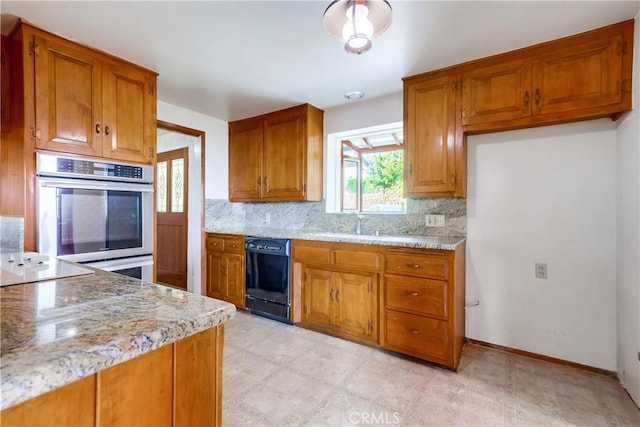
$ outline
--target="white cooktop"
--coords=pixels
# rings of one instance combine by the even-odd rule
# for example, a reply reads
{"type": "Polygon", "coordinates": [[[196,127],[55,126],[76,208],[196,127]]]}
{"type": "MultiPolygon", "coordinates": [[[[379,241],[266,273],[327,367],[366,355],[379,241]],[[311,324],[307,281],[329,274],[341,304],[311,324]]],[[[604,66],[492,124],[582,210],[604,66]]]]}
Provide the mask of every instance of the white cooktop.
{"type": "Polygon", "coordinates": [[[55,279],[80,275],[93,274],[93,270],[81,267],[74,264],[63,261],[57,258],[50,258],[46,255],[41,255],[34,252],[25,252],[23,253],[6,253],[0,254],[0,286],[4,286],[55,279]]]}

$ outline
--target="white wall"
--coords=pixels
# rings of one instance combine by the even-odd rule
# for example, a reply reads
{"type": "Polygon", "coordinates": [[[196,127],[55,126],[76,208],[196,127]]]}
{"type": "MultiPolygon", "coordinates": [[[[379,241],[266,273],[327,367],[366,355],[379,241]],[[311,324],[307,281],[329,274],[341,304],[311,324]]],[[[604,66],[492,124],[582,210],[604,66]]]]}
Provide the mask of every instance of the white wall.
{"type": "Polygon", "coordinates": [[[158,101],[157,119],[206,132],[205,133],[206,144],[205,155],[205,198],[218,199],[228,199],[228,126],[227,122],[177,106],[158,101]]]}
{"type": "Polygon", "coordinates": [[[468,137],[467,264],[466,269],[467,301],[479,300],[481,305],[467,309],[466,334],[469,338],[614,371],[616,367],[616,202],[615,194],[616,140],[615,125],[609,119],[468,137]],[[548,279],[535,279],[534,267],[537,261],[548,265],[548,279]]]}
{"type": "Polygon", "coordinates": [[[633,105],[635,109],[620,121],[617,131],[617,199],[618,242],[617,251],[617,308],[618,344],[617,348],[618,362],[618,378],[637,404],[640,405],[640,364],[637,359],[640,348],[640,113],[637,108],[640,98],[640,15],[636,16],[634,52],[633,105]]]}
{"type": "Polygon", "coordinates": [[[390,95],[369,99],[365,99],[340,106],[331,108],[325,110],[324,119],[324,135],[374,126],[396,122],[403,120],[403,99],[402,92],[398,92],[390,95]]]}

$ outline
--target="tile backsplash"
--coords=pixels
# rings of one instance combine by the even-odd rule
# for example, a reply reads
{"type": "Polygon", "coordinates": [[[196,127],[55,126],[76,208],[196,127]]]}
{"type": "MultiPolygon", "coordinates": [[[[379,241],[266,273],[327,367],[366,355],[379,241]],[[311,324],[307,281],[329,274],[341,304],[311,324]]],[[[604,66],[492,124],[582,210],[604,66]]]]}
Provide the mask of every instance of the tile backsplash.
{"type": "MultiPolygon", "coordinates": [[[[326,213],[324,201],[320,202],[239,203],[232,203],[226,200],[214,199],[205,199],[205,228],[217,228],[247,226],[262,226],[271,228],[300,229],[312,232],[332,232],[353,233],[357,222],[356,215],[347,213],[326,213]]],[[[366,214],[362,222],[362,234],[373,234],[377,231],[383,235],[419,235],[466,236],[466,199],[439,199],[407,199],[407,214],[366,214]],[[441,214],[446,216],[444,228],[426,227],[426,214],[441,214]]]]}
{"type": "Polygon", "coordinates": [[[24,218],[22,217],[0,216],[0,252],[22,252],[24,248],[24,218]]]}

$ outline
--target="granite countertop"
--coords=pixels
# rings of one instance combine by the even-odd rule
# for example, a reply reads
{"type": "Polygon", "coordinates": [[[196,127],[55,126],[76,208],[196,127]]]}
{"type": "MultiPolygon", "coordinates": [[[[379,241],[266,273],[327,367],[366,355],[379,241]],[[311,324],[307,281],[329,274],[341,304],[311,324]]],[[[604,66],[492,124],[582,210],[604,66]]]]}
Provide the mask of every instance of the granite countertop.
{"type": "Polygon", "coordinates": [[[0,410],[4,409],[112,366],[228,321],[235,315],[235,306],[225,302],[117,274],[96,270],[95,274],[9,286],[0,288],[1,331],[0,364],[0,410]]]}
{"type": "Polygon", "coordinates": [[[212,227],[204,229],[205,232],[227,234],[234,234],[257,237],[279,238],[309,240],[363,244],[428,249],[453,250],[465,241],[465,237],[447,236],[396,235],[393,236],[387,235],[361,235],[345,233],[338,233],[314,231],[295,229],[290,229],[259,227],[212,227]]]}

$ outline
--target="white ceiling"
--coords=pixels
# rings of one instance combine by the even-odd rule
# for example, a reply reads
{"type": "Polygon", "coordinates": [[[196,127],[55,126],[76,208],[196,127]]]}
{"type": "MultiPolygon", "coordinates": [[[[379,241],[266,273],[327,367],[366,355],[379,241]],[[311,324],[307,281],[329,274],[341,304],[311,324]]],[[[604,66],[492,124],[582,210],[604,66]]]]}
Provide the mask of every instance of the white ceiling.
{"type": "Polygon", "coordinates": [[[224,120],[233,120],[307,102],[324,109],[353,101],[344,100],[343,93],[355,90],[365,91],[367,99],[400,91],[403,77],[514,49],[636,17],[640,7],[640,1],[585,1],[522,2],[391,1],[394,21],[386,32],[373,40],[373,50],[359,56],[345,53],[341,42],[331,37],[322,27],[322,15],[330,1],[202,1],[198,2],[160,1],[97,2],[9,1],[0,2],[4,34],[13,14],[63,36],[110,53],[159,72],[158,99],[224,120]]]}

